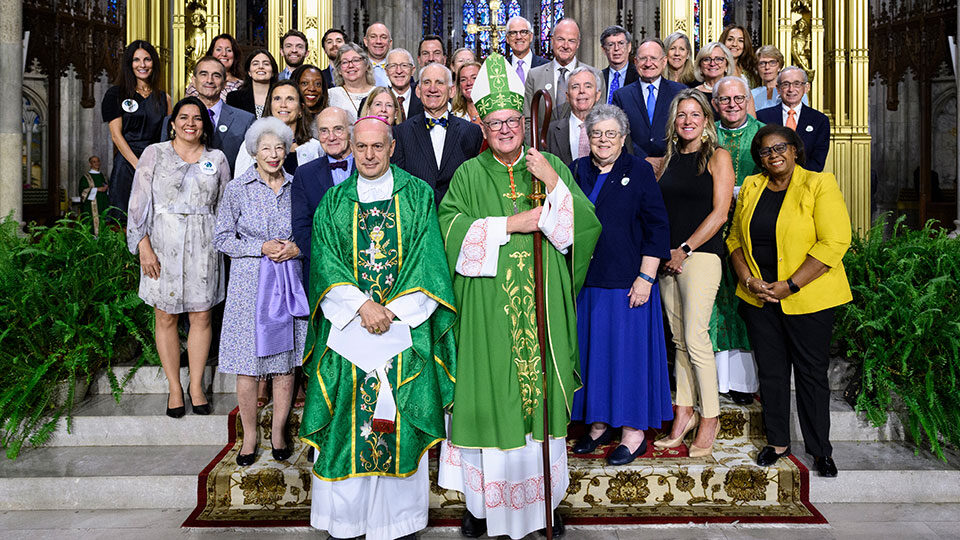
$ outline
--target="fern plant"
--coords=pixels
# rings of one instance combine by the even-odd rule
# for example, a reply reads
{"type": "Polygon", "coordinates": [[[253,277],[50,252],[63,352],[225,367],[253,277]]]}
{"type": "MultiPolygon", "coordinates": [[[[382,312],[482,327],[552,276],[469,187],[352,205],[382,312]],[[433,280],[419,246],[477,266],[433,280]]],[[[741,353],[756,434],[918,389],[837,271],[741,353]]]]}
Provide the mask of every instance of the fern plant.
{"type": "Polygon", "coordinates": [[[834,335],[849,358],[861,366],[861,389],[855,405],[877,426],[884,425],[891,411],[893,395],[899,396],[902,406],[896,409],[912,438],[919,444],[925,440],[940,459],[944,459],[941,439],[960,446],[960,240],[948,238],[943,230],[928,223],[921,230],[910,230],[903,225],[904,216],[895,221],[889,238],[884,237],[888,216],[881,216],[866,236],[856,236],[844,261],[854,300],[839,309],[834,335]]]}
{"type": "Polygon", "coordinates": [[[78,380],[89,382],[97,372],[112,365],[117,359],[118,350],[142,348],[144,354],[134,357],[134,368],[121,382],[107,369],[113,395],[118,400],[129,377],[144,362],[158,362],[152,341],[153,313],[137,296],[139,267],[127,250],[123,231],[102,227],[99,237],[93,235],[89,218],[79,221],[64,219],[49,227],[31,226],[25,236],[18,233],[18,224],[9,219],[0,224],[0,444],[9,459],[15,459],[25,442],[38,446],[47,441],[62,419],[66,419],[69,431],[71,413],[75,403],[74,389],[78,380]],[[58,385],[68,388],[66,399],[55,400],[58,385]]]}

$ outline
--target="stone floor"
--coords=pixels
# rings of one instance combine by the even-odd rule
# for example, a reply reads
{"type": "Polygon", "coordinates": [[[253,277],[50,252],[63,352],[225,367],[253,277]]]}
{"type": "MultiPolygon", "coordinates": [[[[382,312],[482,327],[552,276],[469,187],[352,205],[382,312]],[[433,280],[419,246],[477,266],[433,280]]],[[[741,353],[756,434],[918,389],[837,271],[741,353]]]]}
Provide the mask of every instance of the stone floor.
{"type": "MultiPolygon", "coordinates": [[[[570,540],[701,539],[770,539],[785,540],[856,539],[875,540],[898,539],[960,539],[960,504],[822,504],[817,506],[831,524],[826,526],[807,527],[767,527],[751,525],[730,525],[647,527],[636,526],[568,528],[566,538],[570,540]]],[[[267,538],[325,538],[326,534],[304,528],[243,530],[231,529],[181,529],[180,525],[190,513],[189,509],[170,510],[72,511],[16,511],[0,512],[0,537],[6,540],[21,539],[39,540],[50,539],[74,539],[145,540],[209,538],[252,539],[267,538]]],[[[461,538],[454,527],[424,530],[419,536],[420,540],[461,538]]],[[[529,535],[530,540],[543,537],[529,535]]]]}

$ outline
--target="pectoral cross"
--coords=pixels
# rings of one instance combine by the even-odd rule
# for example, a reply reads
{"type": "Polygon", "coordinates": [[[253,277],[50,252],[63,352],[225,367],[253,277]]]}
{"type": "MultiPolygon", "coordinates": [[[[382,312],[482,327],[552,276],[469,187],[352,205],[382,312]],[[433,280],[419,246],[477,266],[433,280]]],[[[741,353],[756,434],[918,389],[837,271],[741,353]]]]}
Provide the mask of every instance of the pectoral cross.
{"type": "MultiPolygon", "coordinates": [[[[498,24],[501,4],[501,0],[490,0],[488,4],[490,24],[481,26],[474,23],[468,24],[466,31],[468,34],[475,35],[484,31],[490,31],[490,36],[489,40],[491,52],[499,52],[500,48],[500,31],[507,28],[498,24]]],[[[477,51],[481,49],[478,41],[477,51]]]]}
{"type": "Polygon", "coordinates": [[[371,240],[370,244],[368,249],[359,251],[369,256],[369,263],[371,266],[375,264],[375,258],[381,258],[380,248],[371,240]]]}

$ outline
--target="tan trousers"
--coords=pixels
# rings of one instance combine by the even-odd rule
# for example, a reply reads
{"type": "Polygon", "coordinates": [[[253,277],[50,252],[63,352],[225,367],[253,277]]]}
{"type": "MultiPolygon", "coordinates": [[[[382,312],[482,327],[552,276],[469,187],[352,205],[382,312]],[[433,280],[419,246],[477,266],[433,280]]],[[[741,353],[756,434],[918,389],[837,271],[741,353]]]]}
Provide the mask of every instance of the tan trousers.
{"type": "Polygon", "coordinates": [[[676,349],[675,362],[676,388],[676,406],[696,406],[698,396],[702,416],[706,418],[717,417],[720,413],[717,372],[713,348],[709,333],[709,325],[716,295],[721,278],[722,268],[720,259],[716,254],[694,252],[685,260],[680,275],[662,276],[660,280],[661,295],[676,349]]]}

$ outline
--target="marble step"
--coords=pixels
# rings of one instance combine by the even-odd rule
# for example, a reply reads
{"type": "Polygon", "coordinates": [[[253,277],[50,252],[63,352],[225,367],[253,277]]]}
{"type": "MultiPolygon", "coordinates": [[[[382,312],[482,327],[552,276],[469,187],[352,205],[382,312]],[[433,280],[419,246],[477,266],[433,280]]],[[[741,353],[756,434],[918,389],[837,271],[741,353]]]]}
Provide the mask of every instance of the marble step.
{"type": "Polygon", "coordinates": [[[833,442],[833,456],[839,470],[838,478],[822,478],[816,474],[813,464],[813,458],[804,452],[802,442],[794,441],[792,448],[796,457],[810,469],[810,500],[814,503],[960,503],[960,454],[951,451],[946,453],[946,463],[924,449],[915,453],[915,446],[901,441],[875,442],[833,442]]]}
{"type": "Polygon", "coordinates": [[[0,510],[130,509],[139,508],[182,508],[195,506],[197,499],[197,474],[222,450],[223,444],[212,446],[145,446],[125,447],[117,446],[26,449],[15,461],[0,459],[0,510]]]}
{"type": "Polygon", "coordinates": [[[67,432],[66,422],[62,421],[46,445],[51,447],[72,446],[78,447],[101,446],[169,446],[224,445],[228,437],[228,415],[237,405],[236,393],[209,394],[209,400],[212,405],[212,413],[207,416],[192,414],[189,399],[186,405],[187,413],[183,418],[175,419],[165,416],[167,394],[132,394],[124,393],[118,404],[110,394],[93,394],[76,408],[73,415],[71,432],[67,432]]]}
{"type": "MultiPolygon", "coordinates": [[[[899,417],[895,414],[890,414],[886,424],[877,428],[867,419],[865,413],[858,413],[843,399],[841,391],[833,391],[831,395],[830,408],[831,427],[830,432],[831,441],[873,442],[878,441],[901,441],[905,439],[905,431],[899,417]]],[[[791,431],[793,439],[802,439],[796,407],[796,396],[794,392],[791,396],[791,431]]]]}

